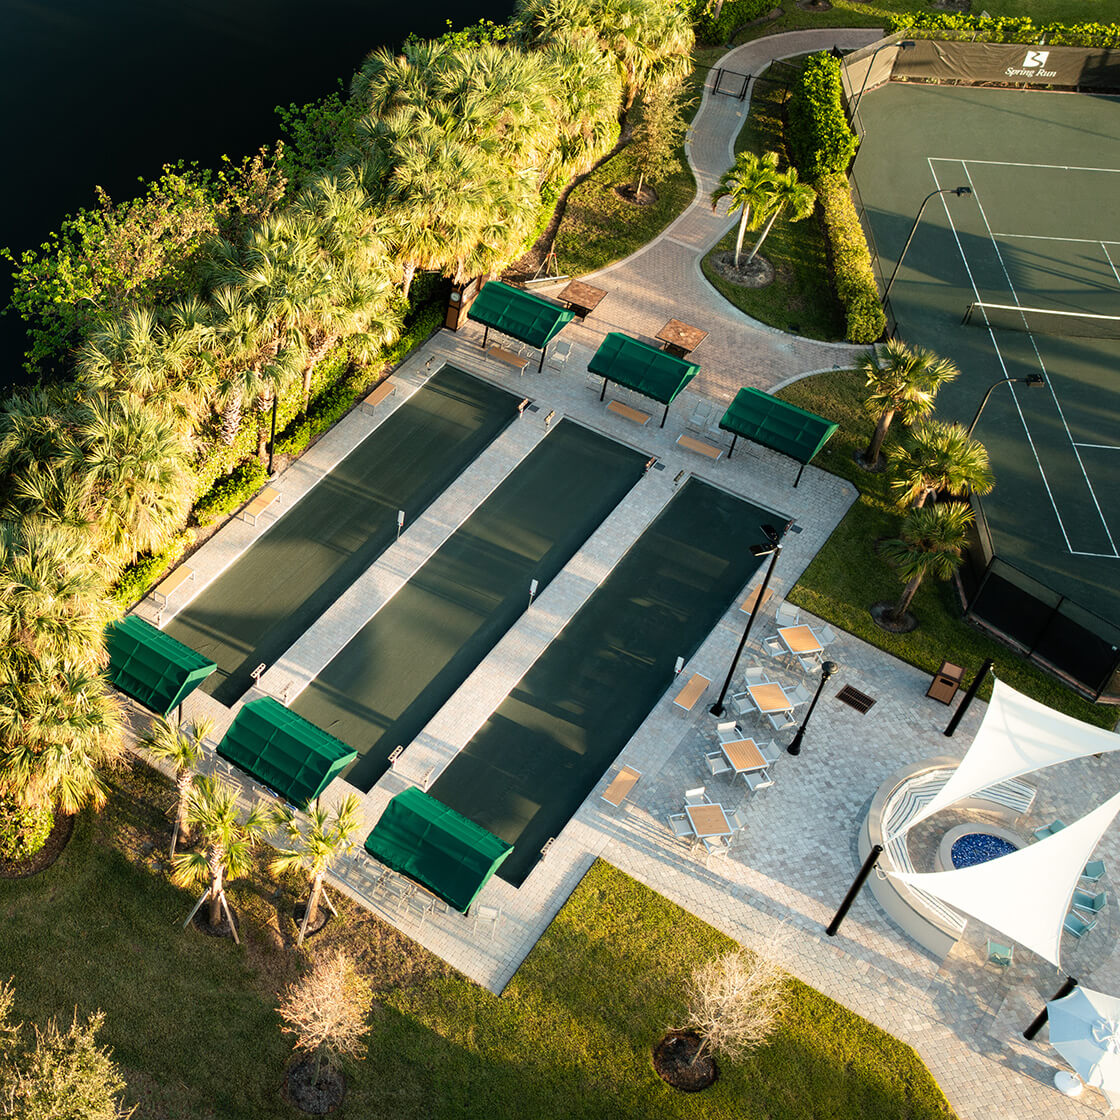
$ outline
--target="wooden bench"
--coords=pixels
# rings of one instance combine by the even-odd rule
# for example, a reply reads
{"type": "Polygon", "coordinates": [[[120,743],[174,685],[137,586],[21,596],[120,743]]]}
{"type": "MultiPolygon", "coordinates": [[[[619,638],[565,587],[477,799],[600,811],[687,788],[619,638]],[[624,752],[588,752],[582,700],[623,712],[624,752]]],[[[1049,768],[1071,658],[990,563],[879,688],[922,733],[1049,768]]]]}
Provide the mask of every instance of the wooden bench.
{"type": "Polygon", "coordinates": [[[183,583],[194,579],[195,574],[192,568],[186,565],[181,565],[174,573],[161,583],[152,593],[153,598],[159,606],[166,606],[169,596],[175,592],[183,583]]]}
{"type": "MultiPolygon", "coordinates": [[[[749,613],[754,610],[762,585],[758,585],[745,597],[739,608],[744,613],[749,613]]],[[[773,594],[772,590],[768,588],[762,602],[761,606],[765,606],[768,601],[772,598],[773,594]]]]}
{"type": "Polygon", "coordinates": [[[368,396],[363,400],[362,404],[363,408],[371,411],[380,403],[395,393],[396,385],[391,378],[387,378],[378,384],[368,396]]]}
{"type": "Polygon", "coordinates": [[[258,517],[264,513],[273,503],[279,501],[281,496],[279,491],[270,486],[266,486],[243,510],[242,516],[245,521],[255,525],[258,517]]]}
{"type": "Polygon", "coordinates": [[[712,681],[698,673],[694,673],[673,701],[674,705],[686,711],[690,712],[712,681]]]}
{"type": "Polygon", "coordinates": [[[641,773],[630,766],[623,766],[619,772],[613,779],[606,790],[602,795],[602,799],[615,807],[619,807],[627,798],[641,777],[641,773]]]}
{"type": "Polygon", "coordinates": [[[719,459],[723,453],[723,449],[685,434],[681,434],[676,441],[678,445],[685,449],[707,457],[714,461],[719,459]]]}
{"type": "Polygon", "coordinates": [[[651,419],[651,415],[642,411],[631,407],[617,400],[611,400],[607,406],[608,410],[643,427],[651,419]]]}
{"type": "Polygon", "coordinates": [[[487,356],[495,360],[500,361],[516,369],[523,374],[524,370],[528,363],[527,359],[516,353],[495,345],[487,349],[487,356]]]}

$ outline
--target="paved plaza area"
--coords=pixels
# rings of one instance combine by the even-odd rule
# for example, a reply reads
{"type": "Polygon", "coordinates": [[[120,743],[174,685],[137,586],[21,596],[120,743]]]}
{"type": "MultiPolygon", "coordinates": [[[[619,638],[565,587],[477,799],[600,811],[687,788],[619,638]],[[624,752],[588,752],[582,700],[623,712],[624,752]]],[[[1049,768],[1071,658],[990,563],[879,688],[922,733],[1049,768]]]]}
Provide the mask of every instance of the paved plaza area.
{"type": "MultiPolygon", "coordinates": [[[[827,684],[798,758],[781,753],[773,786],[749,797],[743,782],[709,776],[703,754],[715,749],[716,721],[708,712],[746,621],[736,601],[685,667],[716,682],[690,713],[673,706],[673,684],[520,889],[493,878],[479,901],[501,910],[498,920],[483,925],[455,913],[421,913],[399,906],[375,886],[378,870],[362,853],[340,867],[335,884],[491,991],[500,992],[595,859],[603,858],[751,948],[765,948],[784,923],[782,961],[789,971],[917,1048],[962,1118],[1082,1117],[1104,1112],[1104,1099],[1092,1092],[1075,1102],[1059,1096],[1050,1079],[1061,1063],[1042,1035],[1029,1045],[1019,1034],[1063,977],[1021,950],[1005,973],[985,964],[985,930],[972,924],[946,961],[934,960],[890,922],[865,890],[835,940],[822,931],[858,867],[856,832],[881,782],[909,762],[967,750],[985,709],[976,702],[951,740],[942,734],[950,709],[925,697],[929,677],[844,633],[827,651],[841,671],[827,684]],[[701,784],[728,809],[745,806],[749,824],[726,859],[706,862],[670,833],[665,818],[682,807],[684,789],[701,784]],[[619,763],[643,773],[629,801],[616,810],[600,797],[619,763]],[[835,699],[848,684],[876,699],[865,715],[835,699]]],[[[714,462],[676,444],[700,400],[724,402],[743,384],[772,387],[812,370],[849,365],[859,348],[805,342],[753,323],[723,302],[698,273],[699,254],[727,230],[729,219],[700,204],[726,165],[746,104],[709,96],[697,119],[690,150],[698,169],[699,200],[659,241],[598,277],[612,293],[587,323],[564,332],[575,344],[564,368],[518,373],[485,357],[478,326],[438,333],[394,374],[398,392],[371,410],[356,409],[276,480],[281,516],[445,362],[529,397],[534,407],[510,426],[261,680],[259,692],[290,702],[361,625],[425,562],[562,416],[587,425],[642,450],[657,461],[362,801],[368,830],[391,797],[409,785],[430,786],[691,474],[796,522],[775,571],[776,601],[790,588],[856,498],[849,483],[809,466],[795,490],[797,464],[750,444],[714,462]],[[610,387],[606,396],[655,414],[643,427],[608,410],[586,365],[606,330],[650,335],[672,316],[711,330],[695,357],[702,371],[659,428],[660,408],[610,387]]],[[[1120,757],[1071,762],[1035,778],[1039,793],[1023,831],[1058,817],[1071,822],[1117,789],[1120,757]]],[[[271,512],[255,527],[234,519],[190,558],[197,577],[161,611],[147,599],[138,612],[162,624],[274,523],[271,512]]],[[[739,47],[722,61],[728,69],[757,72],[773,57],[873,41],[876,32],[793,33],[739,47]]],[[[1120,991],[1116,917],[1111,916],[1069,951],[1065,966],[1088,986],[1120,991]]],[[[185,704],[184,718],[213,717],[219,739],[236,712],[197,691],[185,704]]],[[[764,661],[756,640],[774,631],[773,601],[762,612],[742,665],[764,661]]],[[[816,685],[803,671],[766,659],[766,668],[786,683],[816,685]]],[[[1120,840],[1112,830],[1098,854],[1120,868],[1120,840]]],[[[324,795],[328,804],[350,790],[337,780],[324,795]]],[[[710,429],[703,437],[730,442],[710,429]]]]}

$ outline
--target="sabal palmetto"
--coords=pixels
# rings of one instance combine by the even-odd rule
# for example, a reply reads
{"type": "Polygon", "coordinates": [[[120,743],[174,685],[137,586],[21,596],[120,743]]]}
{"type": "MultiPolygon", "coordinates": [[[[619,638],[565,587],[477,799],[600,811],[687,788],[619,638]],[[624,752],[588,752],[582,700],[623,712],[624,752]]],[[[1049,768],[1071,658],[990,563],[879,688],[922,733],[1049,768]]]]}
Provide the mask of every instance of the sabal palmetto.
{"type": "Polygon", "coordinates": [[[949,502],[910,510],[904,521],[898,538],[882,542],[879,553],[895,566],[905,586],[899,601],[889,614],[894,623],[902,620],[924,578],[931,576],[941,580],[950,578],[959,566],[968,540],[968,528],[973,518],[972,510],[965,502],[949,502]]]}
{"type": "Polygon", "coordinates": [[[298,944],[302,944],[305,931],[316,924],[324,877],[334,861],[352,845],[352,837],[362,823],[357,795],[350,794],[332,811],[315,804],[308,810],[305,822],[298,819],[288,806],[279,806],[274,813],[274,822],[285,834],[294,847],[280,852],[270,863],[273,873],[282,873],[298,867],[310,875],[310,891],[300,932],[298,944]]]}
{"type": "Polygon", "coordinates": [[[748,257],[748,265],[761,248],[778,217],[783,216],[787,221],[796,222],[808,217],[813,211],[816,201],[816,191],[809,185],[799,180],[796,168],[790,167],[784,172],[776,175],[763,209],[766,224],[748,257]]]}
{"type": "Polygon", "coordinates": [[[863,457],[867,467],[874,469],[878,464],[880,451],[889,428],[896,415],[908,426],[923,418],[932,410],[938,389],[959,375],[959,369],[951,360],[940,357],[928,349],[909,346],[900,340],[888,340],[881,356],[869,351],[858,360],[858,368],[863,373],[868,391],[864,401],[865,410],[876,419],[876,426],[863,457]]]}
{"type": "Polygon", "coordinates": [[[176,815],[170,845],[170,856],[174,858],[178,841],[189,842],[190,827],[187,818],[187,809],[197,767],[203,756],[202,742],[213,732],[213,721],[206,719],[200,719],[187,726],[172,723],[161,715],[152,720],[148,731],[142,739],[143,744],[155,758],[170,763],[173,768],[177,794],[176,815]]]}
{"type": "Polygon", "coordinates": [[[178,852],[174,858],[172,879],[179,885],[188,886],[205,883],[208,890],[208,914],[210,925],[216,928],[221,925],[221,910],[225,879],[247,874],[251,868],[251,853],[267,822],[267,814],[260,805],[254,805],[243,818],[239,805],[237,788],[214,776],[205,776],[196,780],[189,795],[185,819],[189,827],[195,829],[199,840],[199,847],[190,852],[178,852]]]}
{"type": "Polygon", "coordinates": [[[994,485],[988,454],[982,443],[970,437],[962,425],[943,421],[927,420],[915,425],[900,444],[890,447],[887,452],[892,476],[891,487],[900,503],[908,503],[920,508],[932,494],[943,490],[954,497],[973,492],[981,495],[990,492],[994,485]]]}
{"type": "Polygon", "coordinates": [[[734,266],[738,268],[745,234],[748,229],[757,229],[761,223],[760,219],[771,198],[778,171],[778,155],[771,151],[759,156],[745,150],[737,155],[734,165],[722,175],[716,188],[712,193],[711,200],[713,208],[724,197],[729,197],[731,210],[740,209],[734,256],[734,266]]]}
{"type": "Polygon", "coordinates": [[[557,97],[556,141],[559,164],[558,174],[569,176],[586,172],[611,149],[619,133],[617,107],[621,100],[621,77],[616,69],[602,66],[598,50],[591,44],[572,37],[554,39],[542,53],[550,67],[552,77],[549,82],[557,97]]]}

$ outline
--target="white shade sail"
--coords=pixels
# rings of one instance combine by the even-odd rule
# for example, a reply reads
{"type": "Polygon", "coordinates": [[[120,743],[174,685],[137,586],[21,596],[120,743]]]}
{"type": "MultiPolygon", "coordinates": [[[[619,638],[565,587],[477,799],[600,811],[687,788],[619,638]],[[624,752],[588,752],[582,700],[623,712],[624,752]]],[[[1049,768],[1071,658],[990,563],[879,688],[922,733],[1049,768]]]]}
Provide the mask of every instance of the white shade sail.
{"type": "Polygon", "coordinates": [[[1092,726],[1053,710],[996,680],[991,701],[972,745],[949,780],[927,805],[901,826],[895,835],[900,835],[924,819],[960,800],[1000,782],[1059,763],[1120,748],[1120,735],[1092,726]]]}
{"type": "Polygon", "coordinates": [[[1120,998],[1078,986],[1069,996],[1047,1003],[1050,1042],[1086,1084],[1102,1088],[1112,1108],[1120,1104],[1120,998]]]}
{"type": "Polygon", "coordinates": [[[968,914],[1059,966],[1063,922],[1084,866],[1120,808],[1120,792],[1092,812],[1048,838],[1007,855],[964,869],[930,873],[888,872],[894,879],[927,893],[968,914]]]}

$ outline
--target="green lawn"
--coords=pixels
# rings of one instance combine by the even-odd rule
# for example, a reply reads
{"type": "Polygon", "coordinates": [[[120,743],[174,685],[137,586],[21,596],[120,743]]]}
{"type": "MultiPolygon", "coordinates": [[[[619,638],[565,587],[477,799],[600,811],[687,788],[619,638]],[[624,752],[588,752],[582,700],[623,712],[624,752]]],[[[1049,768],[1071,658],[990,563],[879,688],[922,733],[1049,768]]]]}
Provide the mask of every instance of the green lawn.
{"type": "MultiPolygon", "coordinates": [[[[1047,705],[1098,726],[1111,728],[1117,721],[1117,708],[1090,703],[992,638],[964,622],[955,583],[924,582],[910,608],[921,624],[914,633],[899,635],[886,633],[873,622],[868,609],[877,601],[897,600],[903,587],[895,573],[876,553],[876,542],[897,535],[902,518],[888,495],[886,473],[869,474],[856,465],[853,453],[866,447],[874,424],[862,411],[863,377],[851,370],[829,372],[802,379],[780,391],[778,397],[839,422],[841,428],[814,462],[822,468],[852,481],[862,493],[790,593],[789,599],[868,642],[932,674],[944,659],[966,667],[968,680],[987,657],[994,658],[998,678],[1047,705]]],[[[990,677],[979,695],[990,697],[990,677]]],[[[898,434],[894,425],[887,439],[898,434]]]]}
{"type": "MultiPolygon", "coordinates": [[[[345,944],[374,985],[376,1000],[367,1059],[355,1067],[339,1118],[554,1120],[558,1118],[767,1118],[771,1120],[917,1120],[954,1115],[913,1050],[804,985],[793,981],[781,1028],[771,1042],[742,1063],[723,1063],[717,1085],[696,1097],[670,1090],[653,1073],[649,1051],[665,1030],[683,1022],[682,984],[693,963],[730,947],[723,935],[612,868],[596,863],[499,999],[467,981],[413,943],[344,900],[343,917],[308,944],[317,954],[345,944]]],[[[100,1007],[108,1015],[102,1039],[113,1048],[129,1084],[128,1098],[145,1118],[294,1118],[277,1093],[289,1051],[273,1009],[277,991],[296,974],[295,927],[276,907],[290,908],[294,894],[260,874],[255,885],[236,884],[230,895],[241,919],[243,946],[179,929],[193,896],[168,884],[165,871],[166,819],[160,810],[172,800],[167,782],[138,762],[115,778],[108,808],[100,817],[84,813],[60,862],[32,880],[0,882],[5,935],[0,941],[0,975],[14,976],[18,1017],[35,1021],[100,1007]]]]}
{"type": "MultiPolygon", "coordinates": [[[[736,236],[734,227],[704,258],[703,269],[706,277],[726,299],[748,315],[771,326],[809,337],[829,341],[843,340],[846,316],[833,288],[825,238],[817,211],[798,223],[776,222],[765,242],[761,253],[775,266],[774,282],[757,290],[731,284],[720,277],[712,265],[714,255],[733,250],[736,236]]],[[[784,102],[789,98],[786,85],[760,80],[753,87],[748,116],[736,142],[736,152],[747,150],[760,154],[766,151],[776,151],[784,168],[789,162],[784,136],[784,102]]],[[[790,67],[780,62],[769,67],[762,76],[783,79],[794,74],[790,67]]],[[[747,231],[744,252],[753,244],[759,233],[747,231]]],[[[798,68],[807,55],[789,61],[798,68]]]]}

